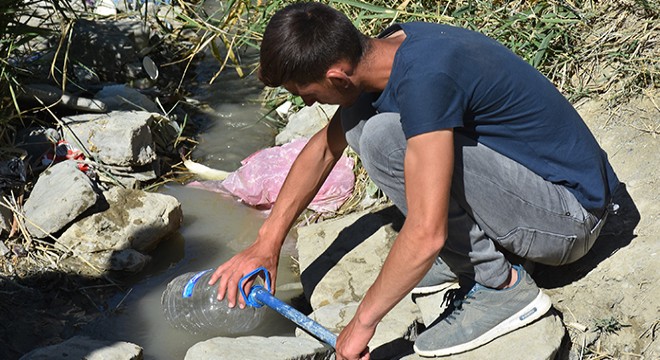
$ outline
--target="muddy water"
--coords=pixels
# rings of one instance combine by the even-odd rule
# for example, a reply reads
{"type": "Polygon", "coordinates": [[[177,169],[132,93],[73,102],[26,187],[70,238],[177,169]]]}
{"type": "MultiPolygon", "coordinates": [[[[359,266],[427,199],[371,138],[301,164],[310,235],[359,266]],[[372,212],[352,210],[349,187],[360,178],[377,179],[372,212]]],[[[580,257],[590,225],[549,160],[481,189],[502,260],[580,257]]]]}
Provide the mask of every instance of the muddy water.
{"type": "MultiPolygon", "coordinates": [[[[125,289],[111,301],[103,319],[84,328],[80,333],[102,339],[128,341],[143,346],[146,359],[183,359],[188,348],[200,341],[207,340],[210,336],[197,336],[172,328],[163,317],[160,304],[160,297],[167,283],[179,274],[216,267],[252,242],[260,225],[264,219],[264,214],[246,206],[227,196],[178,185],[166,185],[160,192],[176,197],[181,202],[184,214],[184,223],[178,235],[164,241],[150,254],[153,258],[147,269],[128,282],[125,289]]],[[[200,144],[194,155],[195,159],[208,166],[231,171],[240,166],[240,160],[256,150],[271,145],[274,134],[273,129],[260,121],[261,111],[256,100],[261,90],[255,78],[239,79],[232,71],[220,77],[214,85],[208,86],[207,80],[212,71],[207,74],[202,71],[198,79],[199,85],[194,91],[198,100],[210,104],[210,109],[201,120],[205,125],[200,144]]],[[[297,281],[289,269],[293,252],[293,240],[289,239],[282,255],[278,277],[278,286],[293,287],[293,290],[278,290],[277,296],[285,301],[300,294],[297,281]]],[[[268,336],[293,334],[294,326],[273,311],[269,311],[264,323],[250,334],[268,336]]]]}

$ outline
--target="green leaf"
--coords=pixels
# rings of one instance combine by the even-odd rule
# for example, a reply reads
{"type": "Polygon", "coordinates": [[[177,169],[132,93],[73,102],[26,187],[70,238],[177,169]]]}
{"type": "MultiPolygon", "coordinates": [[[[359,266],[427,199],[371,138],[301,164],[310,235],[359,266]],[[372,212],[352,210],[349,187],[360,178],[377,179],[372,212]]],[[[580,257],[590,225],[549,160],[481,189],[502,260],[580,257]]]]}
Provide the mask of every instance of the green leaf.
{"type": "Polygon", "coordinates": [[[550,42],[555,36],[555,32],[554,31],[546,35],[539,46],[537,51],[532,61],[532,65],[536,68],[538,68],[542,61],[545,55],[548,48],[548,46],[550,42]]]}
{"type": "Polygon", "coordinates": [[[397,13],[397,10],[392,9],[376,5],[371,4],[356,0],[334,0],[331,2],[339,3],[366,10],[378,13],[384,13],[389,14],[394,17],[397,13]]]}

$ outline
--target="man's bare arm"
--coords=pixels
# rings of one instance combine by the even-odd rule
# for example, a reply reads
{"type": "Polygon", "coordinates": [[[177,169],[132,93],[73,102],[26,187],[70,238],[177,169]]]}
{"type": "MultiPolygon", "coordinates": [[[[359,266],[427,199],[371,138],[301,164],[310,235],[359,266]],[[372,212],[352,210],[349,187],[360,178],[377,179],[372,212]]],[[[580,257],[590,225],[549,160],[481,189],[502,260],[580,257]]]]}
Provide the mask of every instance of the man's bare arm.
{"type": "MultiPolygon", "coordinates": [[[[275,284],[280,250],[287,234],[297,218],[313,199],[336,163],[339,159],[347,145],[342,129],[338,111],[328,125],[312,137],[294,162],[269,216],[260,229],[254,243],[246,249],[217,268],[210,281],[211,286],[219,280],[218,298],[223,299],[226,295],[230,308],[236,304],[239,280],[246,274],[260,266],[264,267],[270,272],[273,289],[275,284]]],[[[239,306],[244,307],[244,300],[239,298],[239,306]]],[[[247,287],[252,284],[248,282],[247,287]]]]}
{"type": "Polygon", "coordinates": [[[451,181],[453,170],[453,130],[442,130],[416,136],[409,139],[405,157],[404,172],[408,213],[404,225],[389,254],[378,277],[370,288],[359,306],[355,316],[340,335],[337,344],[338,353],[345,358],[359,358],[373,334],[379,321],[418,283],[429,269],[443,246],[447,235],[447,220],[451,181]]]}

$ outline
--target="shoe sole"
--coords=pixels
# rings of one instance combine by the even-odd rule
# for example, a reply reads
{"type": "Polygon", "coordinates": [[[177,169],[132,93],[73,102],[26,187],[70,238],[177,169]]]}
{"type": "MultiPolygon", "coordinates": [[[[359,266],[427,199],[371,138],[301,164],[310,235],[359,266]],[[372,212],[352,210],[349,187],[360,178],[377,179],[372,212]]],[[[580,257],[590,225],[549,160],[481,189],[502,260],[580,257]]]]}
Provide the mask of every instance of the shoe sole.
{"type": "Polygon", "coordinates": [[[535,299],[521,310],[482,335],[474,340],[448,348],[436,350],[421,350],[414,346],[414,351],[419,355],[425,357],[432,357],[443,356],[460,353],[474,349],[483,345],[503,335],[529,324],[543,316],[549,310],[552,305],[550,298],[540,290],[539,293],[535,299]]]}
{"type": "Polygon", "coordinates": [[[456,282],[446,282],[441,284],[430,286],[422,287],[418,287],[414,288],[411,292],[411,294],[416,295],[425,295],[439,292],[448,288],[453,287],[458,287],[458,283],[456,282]]]}

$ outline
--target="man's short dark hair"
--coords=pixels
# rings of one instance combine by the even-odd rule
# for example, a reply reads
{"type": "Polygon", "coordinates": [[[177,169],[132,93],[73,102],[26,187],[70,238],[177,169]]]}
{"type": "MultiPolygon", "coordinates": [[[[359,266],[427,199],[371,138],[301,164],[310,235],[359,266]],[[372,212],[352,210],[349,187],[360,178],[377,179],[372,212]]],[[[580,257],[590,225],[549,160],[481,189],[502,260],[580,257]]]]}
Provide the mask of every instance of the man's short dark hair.
{"type": "Polygon", "coordinates": [[[365,52],[368,45],[368,38],[359,31],[344,14],[326,5],[311,2],[292,4],[277,12],[271,19],[264,32],[260,55],[260,79],[268,86],[276,87],[290,81],[302,85],[311,83],[321,80],[329,67],[340,60],[348,60],[352,65],[356,65],[365,52]]]}

